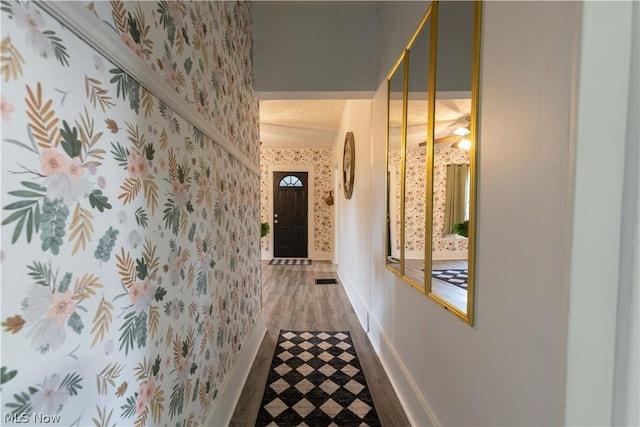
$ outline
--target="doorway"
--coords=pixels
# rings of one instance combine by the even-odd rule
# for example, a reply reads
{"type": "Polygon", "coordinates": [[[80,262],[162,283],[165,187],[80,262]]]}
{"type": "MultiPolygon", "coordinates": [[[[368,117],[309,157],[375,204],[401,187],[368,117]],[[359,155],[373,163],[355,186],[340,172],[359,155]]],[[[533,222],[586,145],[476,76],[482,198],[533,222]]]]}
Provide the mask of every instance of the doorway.
{"type": "Polygon", "coordinates": [[[273,173],[273,200],[274,258],[308,258],[308,172],[296,172],[278,171],[273,173]]]}

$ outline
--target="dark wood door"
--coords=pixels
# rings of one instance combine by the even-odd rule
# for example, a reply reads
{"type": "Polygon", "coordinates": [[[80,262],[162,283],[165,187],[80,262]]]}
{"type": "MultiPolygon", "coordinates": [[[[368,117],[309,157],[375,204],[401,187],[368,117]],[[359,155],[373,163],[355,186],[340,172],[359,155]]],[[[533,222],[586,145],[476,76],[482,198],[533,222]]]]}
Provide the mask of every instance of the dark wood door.
{"type": "Polygon", "coordinates": [[[299,258],[308,258],[307,238],[308,226],[308,172],[274,172],[273,180],[274,184],[273,192],[274,196],[274,216],[273,220],[274,230],[274,257],[299,258]]]}

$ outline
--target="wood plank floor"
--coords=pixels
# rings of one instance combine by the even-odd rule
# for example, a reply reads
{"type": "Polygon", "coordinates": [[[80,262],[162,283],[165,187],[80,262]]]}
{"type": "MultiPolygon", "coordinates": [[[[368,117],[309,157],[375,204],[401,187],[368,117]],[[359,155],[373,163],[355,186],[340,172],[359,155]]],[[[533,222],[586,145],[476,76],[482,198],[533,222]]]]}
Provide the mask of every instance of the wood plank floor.
{"type": "Polygon", "coordinates": [[[230,425],[234,427],[254,426],[257,416],[280,329],[297,330],[349,330],[370,390],[382,426],[410,426],[409,422],[374,351],[351,306],[342,285],[315,285],[315,278],[337,278],[334,265],[328,262],[314,261],[312,266],[271,266],[266,262],[262,262],[263,305],[268,329],[234,412],[230,425]]]}

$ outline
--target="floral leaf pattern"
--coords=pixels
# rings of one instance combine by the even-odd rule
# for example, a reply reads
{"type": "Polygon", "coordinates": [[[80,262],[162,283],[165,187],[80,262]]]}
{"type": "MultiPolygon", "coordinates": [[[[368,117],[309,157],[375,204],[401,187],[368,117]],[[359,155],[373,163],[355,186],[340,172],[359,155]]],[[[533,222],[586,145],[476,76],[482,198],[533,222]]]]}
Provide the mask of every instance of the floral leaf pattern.
{"type": "Polygon", "coordinates": [[[7,82],[12,79],[16,79],[23,74],[22,66],[24,63],[22,56],[12,43],[10,37],[2,38],[0,51],[1,55],[1,63],[0,68],[4,81],[7,82]]]}
{"type": "MultiPolygon", "coordinates": [[[[124,71],[82,42],[39,8],[27,2],[2,2],[3,143],[2,178],[3,267],[15,281],[2,288],[2,302],[15,310],[2,319],[2,340],[18,350],[8,358],[2,374],[5,412],[39,411],[60,414],[60,425],[202,425],[240,353],[240,345],[248,335],[260,310],[259,237],[259,179],[248,170],[124,71]],[[55,371],[62,361],[76,361],[76,371],[55,371]]],[[[116,32],[123,43],[150,66],[160,80],[174,89],[245,155],[258,164],[257,101],[251,87],[251,22],[248,4],[237,2],[122,2],[113,0],[98,7],[89,2],[86,6],[96,18],[96,31],[116,32]]]]}

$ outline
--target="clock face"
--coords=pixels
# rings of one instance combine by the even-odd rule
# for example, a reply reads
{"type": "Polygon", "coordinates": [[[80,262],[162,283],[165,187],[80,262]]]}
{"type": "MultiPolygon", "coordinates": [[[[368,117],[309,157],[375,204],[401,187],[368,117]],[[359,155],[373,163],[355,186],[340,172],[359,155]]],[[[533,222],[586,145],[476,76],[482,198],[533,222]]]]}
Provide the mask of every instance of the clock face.
{"type": "Polygon", "coordinates": [[[343,157],[343,186],[345,198],[350,199],[352,195],[354,178],[355,162],[355,146],[353,132],[347,132],[345,138],[343,157]]]}

